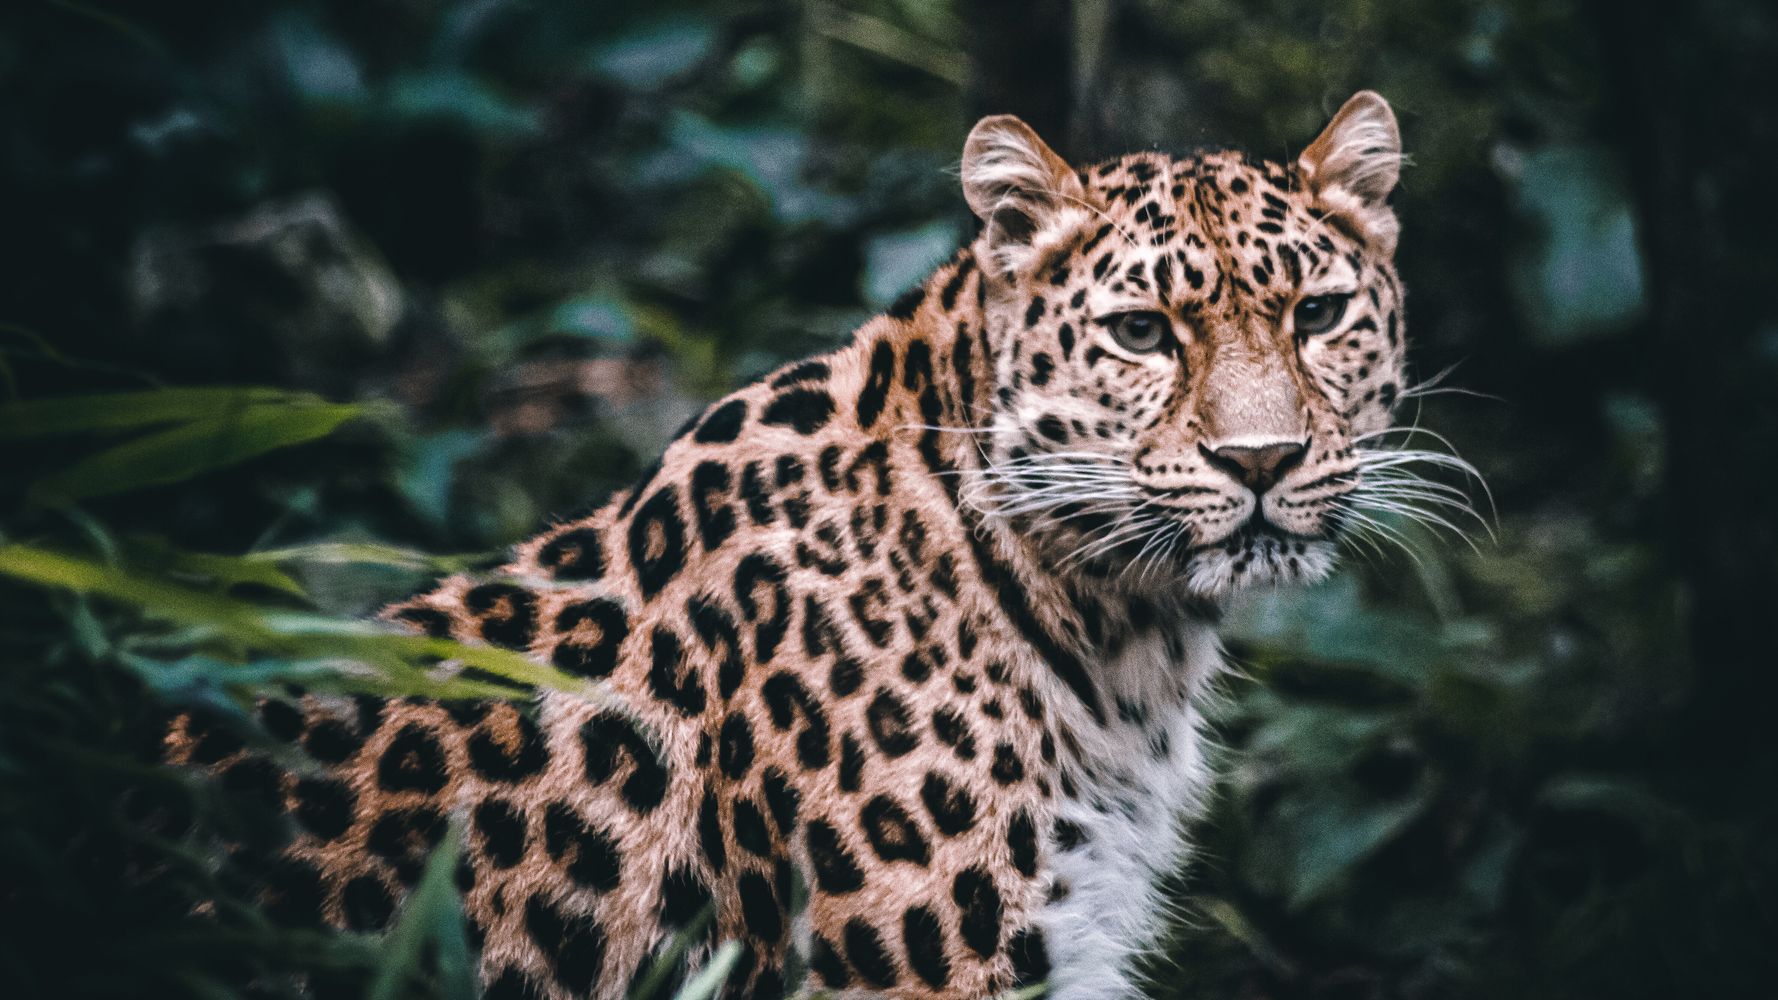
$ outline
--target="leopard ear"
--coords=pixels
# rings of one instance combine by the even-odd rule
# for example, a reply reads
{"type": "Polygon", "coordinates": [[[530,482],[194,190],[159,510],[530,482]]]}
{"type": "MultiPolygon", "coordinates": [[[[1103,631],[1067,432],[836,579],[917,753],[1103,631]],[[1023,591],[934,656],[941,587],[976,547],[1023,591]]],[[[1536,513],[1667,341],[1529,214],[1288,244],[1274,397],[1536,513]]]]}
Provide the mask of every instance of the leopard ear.
{"type": "Polygon", "coordinates": [[[961,167],[963,189],[970,208],[984,224],[984,238],[1003,269],[1015,270],[1042,233],[1062,220],[1065,215],[1079,210],[1084,192],[1074,170],[1025,123],[1011,114],[985,117],[972,129],[965,143],[961,167]]]}
{"type": "Polygon", "coordinates": [[[1299,169],[1317,193],[1322,194],[1336,186],[1356,196],[1367,206],[1381,206],[1399,180],[1401,157],[1401,140],[1396,118],[1388,102],[1376,92],[1367,90],[1359,92],[1348,99],[1319,137],[1304,150],[1298,161],[1299,169]]]}

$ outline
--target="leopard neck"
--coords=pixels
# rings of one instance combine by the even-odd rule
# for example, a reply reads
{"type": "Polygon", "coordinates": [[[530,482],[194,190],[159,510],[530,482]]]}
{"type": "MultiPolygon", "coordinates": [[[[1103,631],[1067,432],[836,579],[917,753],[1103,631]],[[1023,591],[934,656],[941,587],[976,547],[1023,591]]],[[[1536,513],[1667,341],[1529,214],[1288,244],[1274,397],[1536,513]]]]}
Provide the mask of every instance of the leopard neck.
{"type": "Polygon", "coordinates": [[[964,250],[861,331],[855,349],[862,351],[866,385],[892,383],[890,390],[901,397],[897,436],[910,436],[925,465],[945,491],[958,516],[983,582],[992,590],[1002,610],[1097,721],[1105,720],[1105,679],[1094,665],[1114,661],[1129,642],[1150,631],[1181,650],[1201,645],[1188,640],[1197,633],[1213,629],[1217,609],[1187,595],[1137,593],[1113,580],[1057,569],[1007,520],[972,508],[963,498],[986,466],[982,434],[992,423],[999,403],[996,348],[1006,331],[993,329],[976,246],[964,250]]]}

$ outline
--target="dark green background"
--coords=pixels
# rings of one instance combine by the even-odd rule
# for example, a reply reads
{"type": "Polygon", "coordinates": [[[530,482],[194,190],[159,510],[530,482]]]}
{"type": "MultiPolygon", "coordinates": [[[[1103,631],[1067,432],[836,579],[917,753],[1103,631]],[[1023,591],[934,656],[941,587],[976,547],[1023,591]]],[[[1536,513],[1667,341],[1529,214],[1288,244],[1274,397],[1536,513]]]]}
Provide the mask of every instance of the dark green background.
{"type": "MultiPolygon", "coordinates": [[[[449,892],[403,926],[412,946],[284,928],[251,905],[214,846],[276,841],[267,819],[135,764],[167,705],[209,704],[226,715],[256,685],[295,677],[326,687],[329,640],[297,637],[267,607],[345,618],[485,556],[624,483],[703,402],[791,357],[832,346],[970,234],[953,167],[975,115],[1014,110],[1076,161],[1137,148],[1230,144],[1288,158],[1355,88],[1378,88],[1397,108],[1410,160],[1398,195],[1415,374],[1480,394],[1429,394],[1404,409],[1484,470],[1497,514],[1462,538],[1414,535],[1417,556],[1369,555],[1312,593],[1245,601],[1230,618],[1241,674],[1219,714],[1225,777],[1152,976],[1157,997],[1769,997],[1778,968],[1778,754],[1772,734],[1778,355],[1778,197],[1778,12],[1760,2],[1015,2],[599,3],[403,0],[160,2],[12,0],[0,23],[0,394],[0,507],[3,540],[85,559],[96,574],[71,588],[33,584],[9,549],[0,628],[0,979],[10,996],[235,995],[283,991],[293,970],[440,992],[453,983],[449,892]],[[195,833],[150,837],[118,809],[120,792],[145,785],[199,822],[195,833]],[[262,385],[364,406],[335,411],[304,395],[221,406],[178,389],[262,385]],[[129,582],[216,599],[158,609],[129,582]],[[57,429],[32,404],[120,391],[74,403],[57,429]],[[185,916],[198,897],[223,900],[213,914],[185,916]]],[[[393,660],[384,687],[420,689],[393,660]]]]}

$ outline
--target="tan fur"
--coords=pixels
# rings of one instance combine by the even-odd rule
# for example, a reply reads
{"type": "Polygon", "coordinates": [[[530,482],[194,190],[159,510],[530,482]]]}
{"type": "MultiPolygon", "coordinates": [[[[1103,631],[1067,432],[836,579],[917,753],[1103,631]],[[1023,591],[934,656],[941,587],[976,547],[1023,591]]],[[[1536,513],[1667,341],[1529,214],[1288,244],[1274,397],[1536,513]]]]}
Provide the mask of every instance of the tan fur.
{"type": "MultiPolygon", "coordinates": [[[[466,901],[492,996],[619,996],[707,899],[717,918],[692,964],[723,938],[746,943],[734,987],[777,993],[795,952],[810,960],[814,984],[916,997],[982,996],[1046,974],[1049,954],[1065,957],[1073,996],[1110,982],[1074,942],[1042,941],[1070,889],[1054,873],[1071,844],[1057,816],[1131,795],[1130,739],[1153,751],[1145,767],[1202,766],[1147,720],[1168,717],[1195,739],[1195,702],[1215,668],[1214,603],[1232,587],[1324,572],[1335,510],[1355,479],[1354,436],[1387,425],[1401,375],[1400,297],[1370,154],[1351,155],[1345,131],[1355,121],[1373,143],[1377,109],[1366,101],[1288,167],[1221,152],[1183,160],[1145,153],[1074,172],[1017,119],[987,119],[971,134],[962,168],[968,202],[987,223],[983,237],[838,351],[784,370],[711,406],[633,490],[522,545],[509,565],[486,577],[457,577],[387,611],[390,619],[469,641],[501,643],[588,679],[598,697],[548,692],[527,707],[302,699],[301,741],[331,764],[329,777],[280,776],[278,789],[302,832],[291,855],[327,922],[372,927],[347,897],[397,898],[448,815],[467,826],[466,901]],[[1305,460],[1260,499],[1204,459],[1202,447],[1289,438],[1309,443],[1305,460]],[[1137,308],[1167,315],[1178,343],[1169,354],[1130,356],[1111,341],[1101,318],[1137,308]],[[1352,291],[1352,312],[1337,333],[1299,339],[1288,326],[1294,302],[1327,286],[1352,291]],[[1261,505],[1278,536],[1240,533],[1261,505]],[[791,895],[807,884],[808,909],[793,921],[791,895]]],[[[228,775],[250,752],[207,761],[184,725],[169,736],[176,760],[202,760],[228,775]]],[[[1202,792],[1196,772],[1179,809],[1202,792]]]]}

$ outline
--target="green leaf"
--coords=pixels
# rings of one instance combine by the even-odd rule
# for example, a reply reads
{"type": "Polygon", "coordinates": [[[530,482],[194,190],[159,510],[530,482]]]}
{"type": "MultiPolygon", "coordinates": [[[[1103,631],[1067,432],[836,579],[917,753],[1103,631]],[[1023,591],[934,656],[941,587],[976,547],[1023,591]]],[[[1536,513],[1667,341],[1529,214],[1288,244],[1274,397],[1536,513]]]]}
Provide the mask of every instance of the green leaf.
{"type": "Polygon", "coordinates": [[[54,505],[182,481],[281,448],[321,438],[348,420],[364,415],[368,408],[358,404],[327,404],[293,405],[281,404],[251,405],[235,413],[203,419],[149,434],[101,452],[34,484],[29,497],[38,504],[54,505]]]}
{"type": "Polygon", "coordinates": [[[161,424],[220,418],[255,406],[286,405],[312,405],[323,402],[313,395],[259,387],[208,387],[162,389],[62,397],[0,404],[0,439],[139,428],[161,424]]]}
{"type": "MultiPolygon", "coordinates": [[[[600,698],[600,688],[513,651],[397,631],[383,623],[272,609],[191,589],[163,580],[135,574],[125,570],[24,545],[0,546],[0,573],[41,585],[101,597],[132,607],[153,618],[178,625],[199,627],[238,650],[301,659],[332,658],[337,664],[340,689],[390,691],[441,698],[454,697],[512,698],[516,693],[512,688],[467,678],[438,676],[437,663],[446,660],[490,674],[516,684],[576,691],[583,697],[600,698]]],[[[244,673],[238,682],[249,687],[255,678],[244,673]]]]}
{"type": "Polygon", "coordinates": [[[403,905],[400,917],[386,939],[386,946],[367,995],[372,1000],[393,1000],[405,994],[404,988],[418,978],[425,944],[434,943],[438,971],[437,994],[447,1000],[473,1000],[479,994],[466,937],[460,896],[453,879],[461,852],[461,826],[453,821],[430,857],[418,885],[403,905]]]}
{"type": "Polygon", "coordinates": [[[712,1000],[720,991],[730,970],[738,959],[742,948],[739,942],[731,940],[722,944],[703,968],[689,979],[675,996],[673,1000],[712,1000]]]}
{"type": "Polygon", "coordinates": [[[1288,849],[1283,860],[1287,866],[1288,904],[1298,910],[1329,892],[1343,876],[1392,839],[1431,804],[1430,788],[1424,781],[1405,794],[1385,801],[1359,797],[1352,788],[1339,785],[1323,786],[1283,802],[1271,822],[1281,831],[1288,849]]]}

